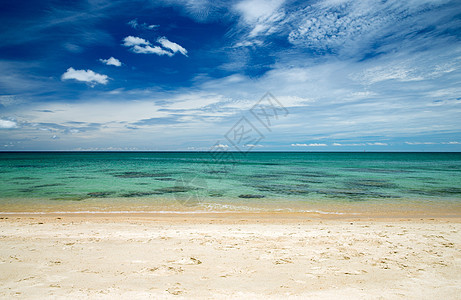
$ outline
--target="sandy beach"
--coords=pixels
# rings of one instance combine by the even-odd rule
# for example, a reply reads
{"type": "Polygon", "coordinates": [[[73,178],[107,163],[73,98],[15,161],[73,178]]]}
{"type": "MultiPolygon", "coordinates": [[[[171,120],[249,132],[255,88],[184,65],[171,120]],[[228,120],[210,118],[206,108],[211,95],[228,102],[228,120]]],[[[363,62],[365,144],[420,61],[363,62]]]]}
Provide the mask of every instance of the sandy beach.
{"type": "Polygon", "coordinates": [[[461,218],[330,218],[302,214],[150,215],[96,215],[11,215],[0,215],[0,297],[5,299],[15,297],[23,299],[52,298],[161,298],[280,298],[345,299],[459,299],[461,290],[461,218]]]}

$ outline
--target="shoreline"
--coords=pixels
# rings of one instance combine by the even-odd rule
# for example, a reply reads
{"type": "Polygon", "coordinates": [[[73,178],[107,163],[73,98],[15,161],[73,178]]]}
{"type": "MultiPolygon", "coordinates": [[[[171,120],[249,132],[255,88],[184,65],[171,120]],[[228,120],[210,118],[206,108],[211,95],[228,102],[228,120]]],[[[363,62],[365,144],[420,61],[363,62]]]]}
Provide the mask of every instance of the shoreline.
{"type": "Polygon", "coordinates": [[[395,203],[385,202],[356,202],[334,203],[295,203],[287,207],[282,208],[278,207],[279,203],[248,203],[244,205],[239,204],[205,203],[197,205],[186,206],[175,203],[171,205],[156,205],[141,203],[92,203],[58,203],[51,205],[25,203],[11,204],[0,204],[0,217],[11,216],[68,216],[93,217],[97,216],[114,218],[121,217],[149,217],[153,218],[160,217],[195,217],[234,218],[241,216],[250,216],[254,219],[261,218],[282,218],[345,219],[355,218],[362,219],[374,218],[378,219],[415,218],[461,218],[461,203],[451,202],[438,202],[415,202],[395,203]]]}

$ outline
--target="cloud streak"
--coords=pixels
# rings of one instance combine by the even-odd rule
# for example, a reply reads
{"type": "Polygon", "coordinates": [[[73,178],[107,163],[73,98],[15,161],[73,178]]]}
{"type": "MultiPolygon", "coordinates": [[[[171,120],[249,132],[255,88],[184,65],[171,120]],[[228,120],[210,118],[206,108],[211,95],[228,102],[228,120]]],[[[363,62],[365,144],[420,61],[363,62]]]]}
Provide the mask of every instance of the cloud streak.
{"type": "Polygon", "coordinates": [[[165,48],[171,50],[173,54],[177,52],[178,52],[187,57],[187,50],[178,44],[170,41],[165,37],[161,37],[156,41],[159,43],[165,48]]]}
{"type": "Polygon", "coordinates": [[[159,25],[151,25],[146,23],[142,23],[140,24],[137,19],[130,20],[127,24],[134,29],[138,29],[153,30],[159,27],[159,25]]]}
{"type": "Polygon", "coordinates": [[[312,143],[308,144],[304,143],[303,144],[297,143],[295,144],[291,144],[292,147],[324,147],[328,146],[327,144],[323,143],[312,143]]]}
{"type": "Polygon", "coordinates": [[[176,43],[170,41],[165,37],[160,37],[157,41],[161,46],[152,45],[152,43],[142,38],[138,37],[130,36],[126,36],[123,41],[123,45],[130,48],[131,51],[135,53],[146,54],[155,54],[160,56],[165,55],[171,57],[178,52],[187,57],[187,50],[183,47],[176,43]]]}

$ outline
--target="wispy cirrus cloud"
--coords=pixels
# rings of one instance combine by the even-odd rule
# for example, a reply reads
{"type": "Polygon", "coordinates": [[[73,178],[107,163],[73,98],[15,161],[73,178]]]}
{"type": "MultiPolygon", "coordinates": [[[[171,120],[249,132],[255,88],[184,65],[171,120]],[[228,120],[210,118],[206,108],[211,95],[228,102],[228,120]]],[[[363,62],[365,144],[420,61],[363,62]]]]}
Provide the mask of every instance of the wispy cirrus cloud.
{"type": "Polygon", "coordinates": [[[149,24],[145,23],[139,23],[137,19],[132,19],[134,20],[130,20],[127,24],[133,28],[136,29],[140,29],[153,30],[159,27],[159,25],[149,24]]]}
{"type": "Polygon", "coordinates": [[[243,0],[234,5],[233,9],[241,15],[241,21],[244,25],[244,27],[248,27],[249,31],[246,35],[246,39],[251,39],[261,35],[269,35],[275,32],[279,29],[279,23],[283,20],[285,15],[284,10],[281,8],[285,0],[243,0]]]}

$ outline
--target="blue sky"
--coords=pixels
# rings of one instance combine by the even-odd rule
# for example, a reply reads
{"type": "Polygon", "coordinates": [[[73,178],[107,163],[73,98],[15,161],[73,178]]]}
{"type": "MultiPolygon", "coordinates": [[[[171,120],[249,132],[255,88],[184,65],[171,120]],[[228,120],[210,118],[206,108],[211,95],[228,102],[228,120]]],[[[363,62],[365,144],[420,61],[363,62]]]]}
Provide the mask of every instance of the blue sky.
{"type": "Polygon", "coordinates": [[[0,150],[206,150],[215,144],[224,149],[234,150],[226,135],[244,116],[264,137],[250,148],[257,150],[308,151],[461,151],[461,2],[438,0],[351,1],[343,0],[311,1],[256,0],[226,1],[215,0],[111,1],[102,0],[70,1],[43,0],[22,2],[6,0],[0,2],[0,150]],[[275,120],[269,130],[253,119],[249,110],[269,91],[289,113],[275,120]]]}

